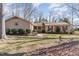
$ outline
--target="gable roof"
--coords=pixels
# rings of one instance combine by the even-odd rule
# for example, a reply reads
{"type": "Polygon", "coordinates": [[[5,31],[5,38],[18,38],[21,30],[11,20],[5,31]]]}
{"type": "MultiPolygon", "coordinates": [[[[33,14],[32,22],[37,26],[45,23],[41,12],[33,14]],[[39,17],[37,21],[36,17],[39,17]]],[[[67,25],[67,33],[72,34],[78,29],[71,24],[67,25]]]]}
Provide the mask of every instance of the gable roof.
{"type": "MultiPolygon", "coordinates": [[[[17,19],[22,20],[29,23],[33,25],[34,26],[42,26],[42,23],[34,23],[32,24],[33,23],[27,20],[17,16],[12,16],[14,17],[11,17],[7,19],[6,18],[6,22],[13,19],[17,19]]],[[[70,25],[68,23],[64,22],[57,23],[53,22],[54,23],[45,23],[46,26],[58,25],[57,26],[61,25],[65,26],[63,25],[70,25]]]]}
{"type": "Polygon", "coordinates": [[[27,20],[17,16],[12,16],[14,17],[11,17],[7,19],[6,19],[5,23],[6,22],[13,19],[17,19],[22,20],[26,22],[30,22],[28,23],[33,24],[31,22],[27,20]]]}

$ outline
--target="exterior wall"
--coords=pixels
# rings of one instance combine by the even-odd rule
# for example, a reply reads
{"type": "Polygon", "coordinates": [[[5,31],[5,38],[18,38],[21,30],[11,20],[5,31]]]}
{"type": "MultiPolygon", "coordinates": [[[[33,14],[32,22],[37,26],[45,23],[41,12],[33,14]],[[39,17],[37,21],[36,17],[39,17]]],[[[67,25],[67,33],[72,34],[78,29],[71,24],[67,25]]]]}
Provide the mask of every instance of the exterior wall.
{"type": "Polygon", "coordinates": [[[24,30],[28,29],[32,29],[33,26],[31,26],[33,25],[25,21],[17,19],[13,19],[11,20],[7,20],[5,23],[5,27],[7,28],[14,29],[12,28],[20,29],[24,29],[24,30]],[[17,26],[16,24],[17,22],[17,26]]]}
{"type": "Polygon", "coordinates": [[[48,26],[45,26],[45,30],[47,33],[48,29],[48,26]]]}
{"type": "MultiPolygon", "coordinates": [[[[60,28],[60,32],[63,33],[65,30],[67,32],[69,26],[67,25],[54,25],[50,26],[45,26],[45,31],[47,32],[48,31],[48,27],[51,28],[51,31],[56,32],[56,27],[58,26],[60,28]],[[67,28],[66,29],[66,27],[67,27],[67,28]]],[[[36,30],[38,30],[38,26],[36,26],[36,30]]],[[[42,30],[42,27],[41,28],[42,30]]]]}
{"type": "Polygon", "coordinates": [[[56,28],[56,26],[53,26],[53,32],[55,32],[56,28]]]}

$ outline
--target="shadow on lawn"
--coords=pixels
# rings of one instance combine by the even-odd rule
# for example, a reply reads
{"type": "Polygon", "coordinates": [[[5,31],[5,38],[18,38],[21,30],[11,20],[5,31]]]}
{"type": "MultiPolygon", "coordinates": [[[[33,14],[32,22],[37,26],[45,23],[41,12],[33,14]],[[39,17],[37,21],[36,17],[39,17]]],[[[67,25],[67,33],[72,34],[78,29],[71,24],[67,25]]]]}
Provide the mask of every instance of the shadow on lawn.
{"type": "MultiPolygon", "coordinates": [[[[47,40],[49,39],[40,39],[32,40],[32,39],[29,41],[25,41],[13,42],[10,43],[9,41],[7,44],[14,44],[18,43],[18,45],[20,45],[26,43],[35,42],[40,41],[47,40]]],[[[52,40],[51,38],[50,40],[52,40]]]]}
{"type": "MultiPolygon", "coordinates": [[[[22,42],[25,43],[33,42],[38,41],[47,40],[49,39],[38,39],[32,40],[32,39],[29,41],[25,41],[13,42],[10,43],[9,41],[7,44],[13,44],[22,42]]],[[[51,38],[51,40],[52,40],[52,39],[51,38]]]]}
{"type": "Polygon", "coordinates": [[[34,51],[28,53],[33,56],[36,56],[39,55],[37,56],[42,55],[46,55],[47,52],[51,52],[52,50],[52,52],[59,51],[64,49],[73,47],[74,46],[79,44],[79,41],[71,41],[73,42],[65,43],[55,46],[53,46],[46,48],[38,49],[34,51]]]}
{"type": "Polygon", "coordinates": [[[0,56],[24,56],[25,53],[16,53],[12,54],[6,53],[0,53],[0,56]]]}

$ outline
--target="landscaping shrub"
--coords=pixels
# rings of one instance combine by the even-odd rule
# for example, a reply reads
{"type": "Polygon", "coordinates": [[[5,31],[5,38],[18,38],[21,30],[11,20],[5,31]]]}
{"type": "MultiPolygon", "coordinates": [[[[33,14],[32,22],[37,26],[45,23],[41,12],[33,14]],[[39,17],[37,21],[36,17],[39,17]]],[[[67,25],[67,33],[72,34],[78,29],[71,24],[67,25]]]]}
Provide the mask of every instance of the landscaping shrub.
{"type": "Polygon", "coordinates": [[[18,34],[20,35],[25,34],[25,31],[22,29],[18,29],[18,34]]]}
{"type": "Polygon", "coordinates": [[[37,32],[32,32],[31,36],[34,36],[38,34],[37,32]]]}
{"type": "Polygon", "coordinates": [[[60,33],[60,29],[57,25],[56,29],[56,33],[60,33]]]}
{"type": "Polygon", "coordinates": [[[13,35],[17,35],[17,31],[18,33],[17,29],[11,29],[11,34],[13,35]]]}
{"type": "Polygon", "coordinates": [[[52,34],[54,32],[50,31],[47,31],[48,34],[52,34]]]}
{"type": "Polygon", "coordinates": [[[54,31],[50,28],[48,28],[47,33],[52,34],[53,32],[54,31]]]}
{"type": "Polygon", "coordinates": [[[70,31],[70,34],[73,34],[74,32],[75,31],[70,31]]]}
{"type": "Polygon", "coordinates": [[[26,29],[26,33],[30,33],[32,31],[30,29],[26,29]]]}
{"type": "Polygon", "coordinates": [[[38,35],[37,34],[37,30],[35,28],[32,32],[32,36],[38,35]]]}
{"type": "Polygon", "coordinates": [[[36,32],[38,31],[34,29],[32,32],[36,32]]]}
{"type": "Polygon", "coordinates": [[[45,30],[43,28],[42,33],[45,33],[45,30]]]}
{"type": "Polygon", "coordinates": [[[8,29],[10,28],[6,29],[6,34],[10,34],[10,29],[8,29]]]}

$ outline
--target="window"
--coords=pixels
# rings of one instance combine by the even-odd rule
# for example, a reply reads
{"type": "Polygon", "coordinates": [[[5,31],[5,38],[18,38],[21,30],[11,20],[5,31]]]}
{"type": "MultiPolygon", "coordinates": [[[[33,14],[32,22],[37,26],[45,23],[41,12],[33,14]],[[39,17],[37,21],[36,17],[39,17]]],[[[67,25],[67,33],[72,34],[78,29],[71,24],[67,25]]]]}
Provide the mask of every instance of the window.
{"type": "Polygon", "coordinates": [[[41,28],[42,27],[38,27],[39,31],[41,28]]]}
{"type": "Polygon", "coordinates": [[[36,25],[35,27],[34,25],[34,29],[37,29],[36,25]]]}
{"type": "Polygon", "coordinates": [[[68,28],[68,26],[66,26],[66,31],[68,28]]]}
{"type": "Polygon", "coordinates": [[[16,26],[19,24],[16,22],[15,25],[16,26]]]}
{"type": "Polygon", "coordinates": [[[48,26],[48,31],[52,30],[52,27],[50,26],[48,26]]]}

